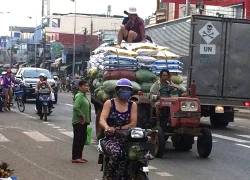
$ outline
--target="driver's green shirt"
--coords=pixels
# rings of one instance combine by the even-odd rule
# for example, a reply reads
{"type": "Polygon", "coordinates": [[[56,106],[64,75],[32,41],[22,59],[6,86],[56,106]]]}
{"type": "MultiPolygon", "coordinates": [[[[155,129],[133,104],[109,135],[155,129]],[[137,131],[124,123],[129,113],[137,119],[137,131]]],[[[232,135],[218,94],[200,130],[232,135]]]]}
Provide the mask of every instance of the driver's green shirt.
{"type": "Polygon", "coordinates": [[[169,97],[170,96],[169,93],[169,87],[168,83],[162,83],[160,84],[159,95],[162,97],[169,97]]]}

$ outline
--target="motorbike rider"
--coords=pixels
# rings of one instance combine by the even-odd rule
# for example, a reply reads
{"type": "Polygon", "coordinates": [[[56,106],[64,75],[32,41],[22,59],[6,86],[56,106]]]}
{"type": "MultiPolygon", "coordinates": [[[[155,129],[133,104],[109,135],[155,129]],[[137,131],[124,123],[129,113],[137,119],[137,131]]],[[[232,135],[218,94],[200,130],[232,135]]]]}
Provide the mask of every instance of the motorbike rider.
{"type": "Polygon", "coordinates": [[[72,83],[72,88],[71,86],[73,96],[75,96],[76,92],[77,94],[78,85],[81,80],[81,77],[80,76],[76,74],[75,77],[75,78],[72,83]]]}
{"type": "MultiPolygon", "coordinates": [[[[53,91],[53,90],[50,85],[47,81],[47,77],[46,74],[42,73],[39,76],[40,81],[37,82],[35,91],[36,91],[37,94],[36,99],[36,109],[38,113],[39,114],[40,114],[42,109],[41,102],[39,99],[39,91],[43,83],[45,83],[45,86],[48,90],[49,88],[50,93],[54,92],[53,91]]],[[[53,111],[51,111],[52,105],[51,107],[52,101],[50,101],[49,105],[50,113],[53,111]]]]}
{"type": "Polygon", "coordinates": [[[2,77],[2,81],[4,96],[5,94],[4,109],[6,111],[8,111],[7,107],[7,103],[12,101],[13,93],[12,88],[12,84],[19,84],[20,82],[16,80],[12,77],[12,72],[9,68],[6,72],[6,75],[2,77]]]}
{"type": "Polygon", "coordinates": [[[105,144],[106,150],[110,155],[111,153],[110,159],[107,166],[108,175],[107,176],[108,180],[116,180],[116,176],[119,166],[119,160],[121,155],[121,151],[124,145],[124,137],[118,134],[114,134],[116,128],[112,126],[112,122],[108,122],[107,118],[111,118],[114,119],[117,127],[121,127],[123,129],[127,129],[131,127],[135,127],[137,123],[137,103],[127,100],[130,98],[132,91],[132,85],[131,81],[125,78],[121,78],[123,79],[118,80],[116,86],[115,90],[116,90],[117,97],[112,99],[108,100],[104,103],[100,118],[100,123],[99,121],[100,126],[104,129],[107,135],[105,144]]]}

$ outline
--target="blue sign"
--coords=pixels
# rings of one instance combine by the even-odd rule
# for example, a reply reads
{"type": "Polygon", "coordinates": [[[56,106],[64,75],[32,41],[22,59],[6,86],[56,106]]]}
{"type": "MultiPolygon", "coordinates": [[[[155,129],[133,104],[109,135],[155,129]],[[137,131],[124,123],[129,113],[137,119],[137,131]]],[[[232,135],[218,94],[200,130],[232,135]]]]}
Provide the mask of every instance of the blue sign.
{"type": "Polygon", "coordinates": [[[20,38],[21,37],[21,33],[19,32],[14,32],[14,33],[13,37],[16,38],[20,38]]]}
{"type": "Polygon", "coordinates": [[[66,54],[63,50],[62,52],[62,64],[65,64],[66,62],[66,54]]]}

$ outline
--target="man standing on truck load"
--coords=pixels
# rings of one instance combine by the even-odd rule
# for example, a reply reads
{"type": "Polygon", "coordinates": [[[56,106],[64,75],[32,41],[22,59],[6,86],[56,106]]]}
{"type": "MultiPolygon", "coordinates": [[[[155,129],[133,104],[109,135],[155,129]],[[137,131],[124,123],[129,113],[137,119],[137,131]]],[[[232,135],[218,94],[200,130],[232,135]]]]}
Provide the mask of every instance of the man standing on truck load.
{"type": "Polygon", "coordinates": [[[128,10],[124,11],[126,15],[127,13],[129,18],[129,19],[125,25],[121,25],[121,27],[119,31],[118,36],[117,48],[121,48],[120,47],[122,40],[124,40],[129,43],[136,42],[146,42],[145,30],[144,23],[143,19],[141,18],[137,15],[137,11],[135,7],[130,7],[128,10]]]}

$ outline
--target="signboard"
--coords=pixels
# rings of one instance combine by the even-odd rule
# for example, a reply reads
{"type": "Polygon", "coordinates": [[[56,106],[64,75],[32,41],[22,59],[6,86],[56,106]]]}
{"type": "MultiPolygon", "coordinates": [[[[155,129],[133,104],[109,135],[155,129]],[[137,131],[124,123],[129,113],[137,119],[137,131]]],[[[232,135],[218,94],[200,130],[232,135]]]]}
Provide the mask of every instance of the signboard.
{"type": "Polygon", "coordinates": [[[216,45],[206,44],[200,44],[200,54],[216,54],[216,45]]]}
{"type": "Polygon", "coordinates": [[[211,22],[208,22],[205,26],[198,31],[198,32],[201,36],[206,42],[208,44],[214,40],[219,34],[219,33],[216,28],[215,28],[211,22]]]}

